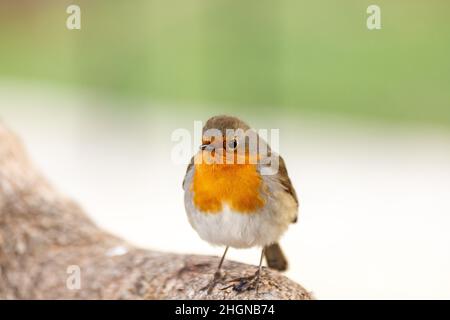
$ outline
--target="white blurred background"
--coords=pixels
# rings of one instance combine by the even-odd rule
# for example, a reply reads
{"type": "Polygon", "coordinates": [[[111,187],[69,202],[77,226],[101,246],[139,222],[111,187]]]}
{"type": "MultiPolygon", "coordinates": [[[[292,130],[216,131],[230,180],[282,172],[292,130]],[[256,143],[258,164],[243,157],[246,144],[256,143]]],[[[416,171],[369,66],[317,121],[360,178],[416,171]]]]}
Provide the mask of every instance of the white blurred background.
{"type": "MultiPolygon", "coordinates": [[[[290,228],[281,242],[290,261],[288,276],[312,291],[320,299],[418,299],[450,299],[450,133],[448,129],[423,125],[405,125],[334,118],[305,113],[297,118],[259,118],[251,114],[244,114],[246,120],[255,128],[280,128],[280,150],[287,164],[289,173],[300,199],[300,221],[290,228]]],[[[3,82],[0,88],[0,119],[22,137],[34,161],[57,188],[80,203],[91,217],[102,227],[144,248],[185,253],[222,255],[222,248],[213,247],[202,241],[188,223],[184,209],[182,183],[186,167],[171,163],[171,132],[181,127],[193,130],[193,120],[206,120],[210,113],[197,111],[183,114],[164,113],[164,106],[159,106],[160,114],[148,113],[109,112],[114,105],[126,105],[138,102],[110,100],[71,91],[58,90],[56,95],[52,88],[18,86],[3,82]]],[[[253,264],[258,264],[259,249],[230,250],[228,258],[253,264]]]]}

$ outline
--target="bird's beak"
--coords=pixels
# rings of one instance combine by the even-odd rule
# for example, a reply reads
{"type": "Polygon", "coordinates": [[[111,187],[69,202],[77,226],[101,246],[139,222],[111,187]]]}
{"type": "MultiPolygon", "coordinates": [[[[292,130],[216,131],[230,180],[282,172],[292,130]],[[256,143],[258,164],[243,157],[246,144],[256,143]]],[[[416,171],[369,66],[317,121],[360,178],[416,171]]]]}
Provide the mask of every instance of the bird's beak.
{"type": "Polygon", "coordinates": [[[213,150],[213,146],[212,146],[209,144],[203,144],[201,145],[200,146],[200,150],[206,150],[210,151],[213,150]]]}

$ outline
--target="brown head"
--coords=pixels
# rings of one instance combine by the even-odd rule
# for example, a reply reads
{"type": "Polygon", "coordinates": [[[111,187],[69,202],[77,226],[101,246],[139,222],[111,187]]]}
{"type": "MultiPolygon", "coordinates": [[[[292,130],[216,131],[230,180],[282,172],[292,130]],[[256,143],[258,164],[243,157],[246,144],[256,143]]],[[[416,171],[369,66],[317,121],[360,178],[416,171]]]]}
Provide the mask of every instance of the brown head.
{"type": "Polygon", "coordinates": [[[223,115],[211,117],[203,127],[203,132],[201,150],[208,151],[214,156],[218,151],[226,164],[248,163],[250,158],[255,161],[257,158],[257,151],[259,140],[258,135],[250,128],[248,124],[236,117],[223,115]]]}
{"type": "Polygon", "coordinates": [[[238,129],[242,129],[246,131],[251,128],[245,123],[245,122],[236,117],[232,116],[222,115],[218,115],[220,116],[215,116],[208,119],[203,128],[203,133],[204,133],[209,129],[217,129],[221,131],[223,133],[225,133],[227,129],[237,130],[238,129]]]}

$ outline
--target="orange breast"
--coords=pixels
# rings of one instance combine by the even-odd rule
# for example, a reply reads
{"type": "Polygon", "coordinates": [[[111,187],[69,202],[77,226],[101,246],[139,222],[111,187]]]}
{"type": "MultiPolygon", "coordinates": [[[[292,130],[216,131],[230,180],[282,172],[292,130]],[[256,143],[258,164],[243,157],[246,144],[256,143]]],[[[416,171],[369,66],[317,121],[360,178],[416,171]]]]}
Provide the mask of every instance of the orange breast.
{"type": "Polygon", "coordinates": [[[191,188],[194,194],[193,200],[196,207],[201,211],[214,214],[219,212],[223,209],[223,205],[226,204],[234,211],[245,214],[250,214],[264,206],[264,199],[260,196],[262,180],[254,164],[207,164],[203,163],[195,165],[195,171],[191,188]]]}

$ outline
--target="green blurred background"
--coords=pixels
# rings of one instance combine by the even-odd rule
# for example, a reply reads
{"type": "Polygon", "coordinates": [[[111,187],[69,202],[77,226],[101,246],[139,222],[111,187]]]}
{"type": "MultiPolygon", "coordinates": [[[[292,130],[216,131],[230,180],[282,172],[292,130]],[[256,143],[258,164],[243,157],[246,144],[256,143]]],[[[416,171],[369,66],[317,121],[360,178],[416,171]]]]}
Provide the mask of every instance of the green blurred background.
{"type": "Polygon", "coordinates": [[[230,113],[245,109],[247,113],[295,115],[303,111],[385,120],[421,122],[450,126],[450,2],[445,0],[419,1],[375,1],[381,8],[382,30],[369,31],[366,27],[366,9],[373,1],[356,0],[338,1],[253,0],[239,1],[213,0],[136,0],[131,2],[111,0],[83,1],[32,1],[2,0],[0,16],[0,79],[22,80],[86,89],[119,98],[141,99],[175,105],[173,112],[189,111],[193,108],[207,108],[213,112],[230,113]],[[65,27],[67,16],[66,9],[69,4],[78,4],[81,8],[82,30],[69,30],[65,27]]]}

